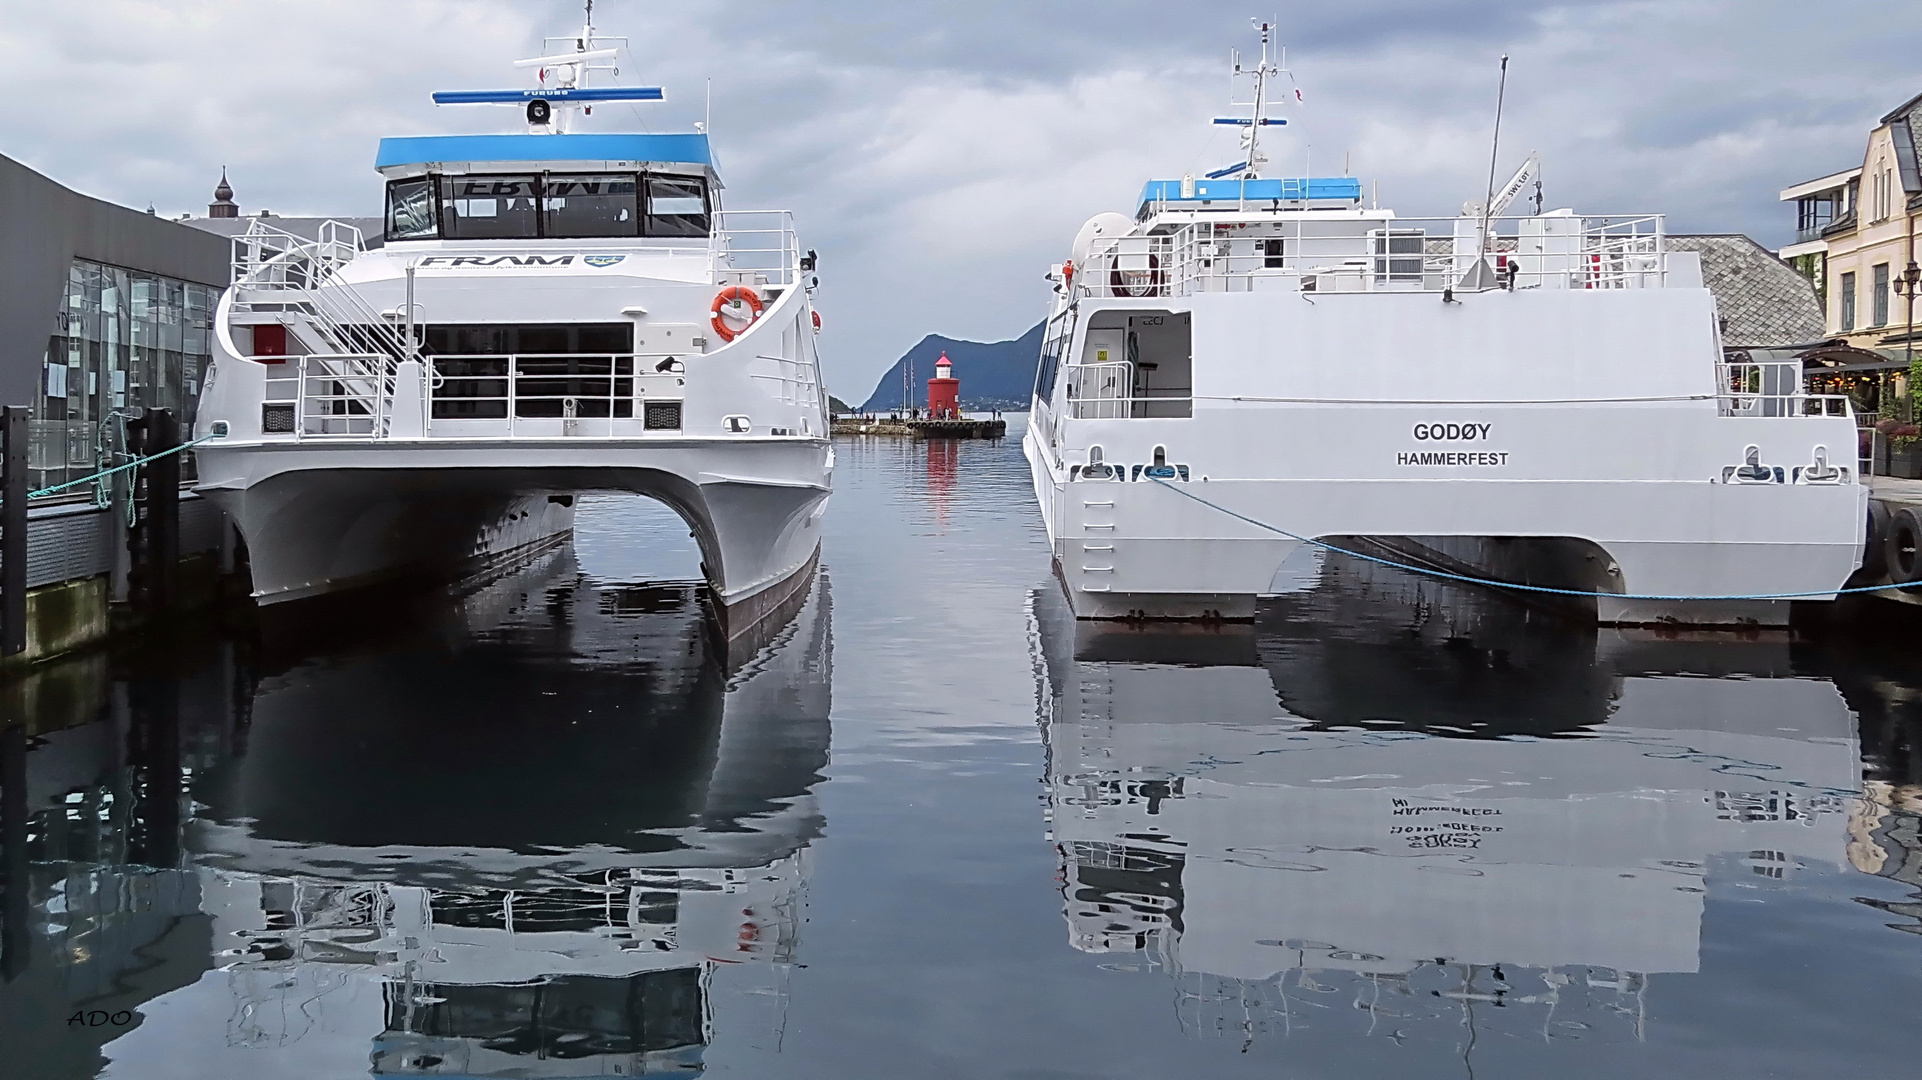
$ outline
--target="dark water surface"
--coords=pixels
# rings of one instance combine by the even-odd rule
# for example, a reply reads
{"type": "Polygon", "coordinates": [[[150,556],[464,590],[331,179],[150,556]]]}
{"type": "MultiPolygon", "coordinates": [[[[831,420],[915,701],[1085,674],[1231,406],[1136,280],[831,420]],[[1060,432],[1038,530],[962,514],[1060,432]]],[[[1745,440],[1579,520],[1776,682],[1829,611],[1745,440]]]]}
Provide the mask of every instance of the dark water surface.
{"type": "Polygon", "coordinates": [[[1576,628],[1527,607],[1336,558],[1289,568],[1256,626],[1183,632],[1076,627],[1052,579],[1017,440],[991,444],[842,443],[821,572],[803,608],[758,653],[729,655],[703,630],[692,541],[664,511],[627,498],[585,500],[575,549],[463,598],[358,614],[292,643],[188,639],[67,664],[8,692],[17,717],[0,744],[5,816],[0,1077],[717,1076],[753,1077],[1903,1077],[1921,1070],[1922,686],[1913,620],[1847,639],[1832,633],[1673,636],[1576,628]]]}

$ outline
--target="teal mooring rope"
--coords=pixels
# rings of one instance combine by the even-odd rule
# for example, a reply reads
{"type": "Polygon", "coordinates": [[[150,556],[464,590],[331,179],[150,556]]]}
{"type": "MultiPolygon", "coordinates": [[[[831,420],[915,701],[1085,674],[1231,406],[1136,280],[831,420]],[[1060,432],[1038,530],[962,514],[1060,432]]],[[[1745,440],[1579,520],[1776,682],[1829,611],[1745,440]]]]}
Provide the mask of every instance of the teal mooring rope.
{"type": "Polygon", "coordinates": [[[30,500],[39,499],[76,486],[97,481],[120,472],[135,468],[168,455],[178,453],[214,439],[224,437],[220,434],[211,434],[175,446],[151,455],[147,455],[113,468],[102,470],[85,477],[50,487],[29,492],[26,497],[30,500]]]}
{"type": "Polygon", "coordinates": [[[1715,601],[1800,599],[1858,593],[1884,592],[1907,587],[1899,585],[1882,585],[1829,590],[1768,594],[1690,595],[1628,594],[1563,589],[1514,583],[1451,573],[1356,552],[1292,532],[1247,516],[1203,498],[1158,477],[1146,477],[1165,488],[1236,519],[1270,532],[1333,552],[1379,564],[1428,576],[1471,584],[1527,592],[1589,598],[1611,598],[1629,600],[1675,601],[1715,601]]]}

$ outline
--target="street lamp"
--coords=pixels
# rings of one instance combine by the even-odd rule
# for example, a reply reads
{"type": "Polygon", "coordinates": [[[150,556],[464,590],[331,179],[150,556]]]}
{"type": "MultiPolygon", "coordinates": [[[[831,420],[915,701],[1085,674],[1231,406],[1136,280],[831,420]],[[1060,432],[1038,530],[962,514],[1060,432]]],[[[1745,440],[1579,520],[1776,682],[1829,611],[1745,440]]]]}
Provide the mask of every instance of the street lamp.
{"type": "Polygon", "coordinates": [[[1907,301],[1907,331],[1905,337],[1905,361],[1913,364],[1913,359],[1915,302],[1918,294],[1918,288],[1922,286],[1922,269],[1912,257],[1904,271],[1895,278],[1893,285],[1897,294],[1907,301]]]}

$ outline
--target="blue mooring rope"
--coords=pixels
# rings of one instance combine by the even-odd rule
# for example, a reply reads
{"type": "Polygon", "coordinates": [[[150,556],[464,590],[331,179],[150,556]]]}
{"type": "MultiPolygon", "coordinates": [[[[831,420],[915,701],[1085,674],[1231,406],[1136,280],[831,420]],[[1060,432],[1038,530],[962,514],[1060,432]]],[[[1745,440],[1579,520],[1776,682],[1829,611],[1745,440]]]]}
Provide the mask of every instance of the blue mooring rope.
{"type": "Polygon", "coordinates": [[[222,438],[223,434],[210,434],[134,460],[110,469],[102,470],[85,477],[50,487],[29,492],[26,497],[30,500],[42,498],[78,485],[94,482],[123,471],[129,470],[171,454],[178,453],[216,438],[222,438]]]}
{"type": "Polygon", "coordinates": [[[1563,589],[1514,583],[1451,573],[1360,553],[1292,532],[1249,517],[1198,496],[1159,477],[1145,477],[1176,493],[1241,521],[1288,538],[1340,554],[1395,568],[1433,577],[1477,585],[1527,592],[1589,598],[1609,598],[1629,600],[1687,601],[1786,600],[1859,593],[1884,592],[1907,587],[1899,585],[1883,585],[1803,592],[1763,594],[1691,595],[1629,594],[1563,589]]]}

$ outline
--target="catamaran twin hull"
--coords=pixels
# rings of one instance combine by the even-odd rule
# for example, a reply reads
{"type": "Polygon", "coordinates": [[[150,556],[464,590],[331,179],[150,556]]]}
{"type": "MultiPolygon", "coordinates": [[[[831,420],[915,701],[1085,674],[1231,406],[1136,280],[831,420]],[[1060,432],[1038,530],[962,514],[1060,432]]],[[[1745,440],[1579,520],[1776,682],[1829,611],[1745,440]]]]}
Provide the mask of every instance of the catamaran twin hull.
{"type": "Polygon", "coordinates": [[[1372,553],[1445,571],[1601,595],[1593,604],[1602,623],[1782,624],[1789,601],[1682,597],[1831,596],[1859,565],[1868,496],[1853,470],[1856,430],[1847,409],[1799,393],[1799,373],[1761,372],[1788,391],[1732,393],[1764,365],[1720,365],[1714,304],[1691,257],[1671,254],[1666,287],[1599,290],[1554,288],[1469,292],[1309,293],[1273,280],[1273,290],[1148,297],[1084,296],[1058,310],[1052,325],[1059,371],[1047,371],[1024,445],[1059,573],[1080,618],[1249,618],[1283,563],[1309,539],[1375,538],[1372,553]]]}
{"type": "Polygon", "coordinates": [[[256,603],[275,604],[405,578],[434,580],[464,577],[561,543],[571,534],[577,491],[620,491],[650,497],[670,505],[687,521],[703,552],[703,565],[732,634],[752,626],[804,585],[819,544],[819,522],[827,497],[825,454],[815,440],[753,440],[734,445],[654,442],[644,448],[586,439],[518,442],[510,447],[481,443],[393,440],[361,447],[301,445],[226,446],[202,457],[200,491],[230,513],[248,542],[256,603]]]}

